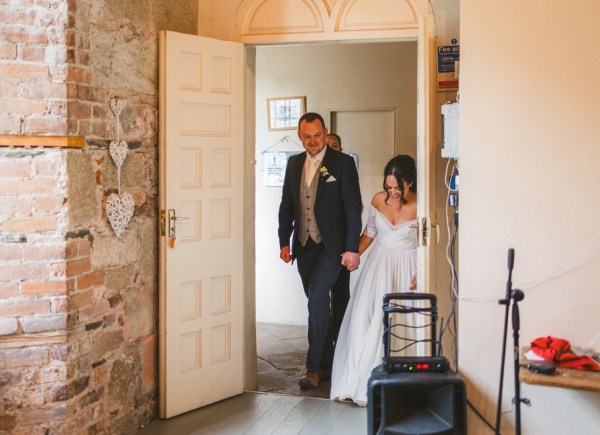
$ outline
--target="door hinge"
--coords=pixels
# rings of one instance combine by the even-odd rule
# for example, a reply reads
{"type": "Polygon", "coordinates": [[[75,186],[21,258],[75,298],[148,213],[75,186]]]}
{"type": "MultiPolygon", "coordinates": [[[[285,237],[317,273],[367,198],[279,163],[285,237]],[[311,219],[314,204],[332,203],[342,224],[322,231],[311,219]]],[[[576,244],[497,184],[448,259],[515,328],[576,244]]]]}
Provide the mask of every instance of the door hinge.
{"type": "Polygon", "coordinates": [[[160,234],[161,236],[165,236],[166,232],[166,214],[165,210],[160,210],[160,234]]]}

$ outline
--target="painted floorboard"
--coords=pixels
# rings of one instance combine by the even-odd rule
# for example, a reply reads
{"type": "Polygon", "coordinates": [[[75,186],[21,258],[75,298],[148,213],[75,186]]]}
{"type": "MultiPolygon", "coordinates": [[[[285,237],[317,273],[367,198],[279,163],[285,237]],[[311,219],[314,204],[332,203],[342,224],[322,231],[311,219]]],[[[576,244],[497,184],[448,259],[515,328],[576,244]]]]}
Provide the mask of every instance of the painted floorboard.
{"type": "Polygon", "coordinates": [[[316,389],[303,390],[298,387],[297,382],[304,368],[307,345],[307,328],[303,326],[280,325],[257,323],[258,367],[258,391],[248,392],[184,414],[167,420],[155,420],[139,431],[137,435],[189,435],[216,434],[235,435],[239,434],[314,435],[318,434],[333,435],[340,434],[347,435],[367,433],[367,408],[359,408],[351,404],[333,402],[328,399],[330,383],[325,381],[316,389]]]}
{"type": "Polygon", "coordinates": [[[222,401],[168,420],[156,420],[140,431],[137,435],[182,435],[225,434],[229,435],[244,434],[263,434],[292,435],[299,434],[314,435],[357,434],[366,433],[366,424],[367,414],[366,409],[347,404],[338,403],[325,399],[265,393],[246,392],[241,395],[222,401]]]}
{"type": "Polygon", "coordinates": [[[249,429],[245,434],[252,435],[259,435],[276,433],[276,429],[287,416],[303,398],[299,397],[279,396],[278,399],[273,406],[258,419],[249,429]]]}
{"type": "Polygon", "coordinates": [[[276,403],[277,398],[271,395],[264,396],[255,394],[245,393],[240,396],[223,402],[225,406],[221,407],[213,413],[210,408],[205,411],[212,414],[193,430],[190,435],[198,435],[207,433],[218,434],[243,434],[247,432],[252,425],[266,413],[276,403]]]}
{"type": "Polygon", "coordinates": [[[298,403],[284,419],[276,429],[275,433],[285,435],[294,435],[302,433],[302,431],[313,418],[319,409],[323,404],[321,400],[317,399],[312,399],[310,400],[303,400],[298,403]]]}

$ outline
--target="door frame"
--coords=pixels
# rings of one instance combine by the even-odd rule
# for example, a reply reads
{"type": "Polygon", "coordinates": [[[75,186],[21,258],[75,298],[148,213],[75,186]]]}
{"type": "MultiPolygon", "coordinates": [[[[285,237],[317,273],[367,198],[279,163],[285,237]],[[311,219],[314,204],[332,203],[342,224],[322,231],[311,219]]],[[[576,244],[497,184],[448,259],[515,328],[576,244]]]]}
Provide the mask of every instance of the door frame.
{"type": "MultiPolygon", "coordinates": [[[[435,44],[436,30],[432,4],[427,0],[402,0],[414,13],[415,22],[401,23],[390,30],[389,23],[363,23],[362,27],[345,30],[336,28],[342,9],[360,4],[361,0],[352,2],[314,0],[302,3],[312,10],[311,14],[321,26],[321,30],[312,30],[288,24],[294,18],[288,15],[275,27],[263,27],[264,31],[260,34],[244,34],[245,26],[259,10],[264,14],[270,3],[264,0],[247,0],[223,2],[208,1],[199,14],[198,28],[206,30],[200,35],[215,38],[242,42],[244,46],[245,66],[244,82],[245,102],[245,118],[244,139],[247,146],[244,151],[244,264],[245,310],[244,314],[245,342],[245,389],[255,388],[257,384],[255,311],[256,289],[254,224],[255,216],[255,151],[256,147],[254,131],[256,118],[255,107],[255,72],[256,46],[267,44],[300,43],[305,44],[317,42],[336,43],[353,41],[360,42],[417,41],[417,90],[418,94],[417,113],[417,165],[426,158],[430,169],[426,175],[422,170],[418,172],[419,182],[424,187],[423,180],[428,180],[429,192],[425,192],[428,204],[435,204],[435,186],[436,161],[429,152],[436,137],[435,44]],[[220,7],[221,14],[203,20],[204,12],[211,13],[220,7]]],[[[435,288],[435,273],[430,256],[420,252],[421,260],[429,267],[419,279],[424,289],[435,288]]],[[[430,209],[418,211],[430,214],[430,209]]],[[[431,212],[435,212],[435,207],[431,207],[431,212]]],[[[429,253],[435,255],[435,250],[429,253]]]]}
{"type": "MultiPolygon", "coordinates": [[[[244,255],[246,308],[244,325],[246,338],[245,389],[255,389],[257,384],[256,361],[256,281],[255,258],[256,242],[254,237],[255,207],[255,161],[256,139],[255,135],[256,109],[255,99],[256,95],[255,64],[257,43],[244,43],[246,61],[245,88],[245,126],[244,137],[248,145],[245,149],[246,162],[251,162],[249,170],[244,176],[245,183],[244,200],[244,212],[248,213],[244,221],[245,252],[249,255],[244,255]]],[[[436,117],[434,112],[436,108],[435,101],[435,40],[429,37],[431,30],[424,24],[420,27],[419,38],[408,39],[400,37],[396,38],[368,39],[352,41],[359,43],[396,42],[417,41],[417,166],[418,186],[428,185],[428,190],[418,189],[418,215],[426,218],[425,225],[431,226],[431,213],[435,211],[435,187],[436,162],[434,158],[430,158],[430,149],[436,145],[430,143],[435,139],[436,117]]],[[[432,244],[429,249],[419,249],[420,263],[426,265],[425,270],[420,269],[418,277],[419,288],[426,292],[435,287],[435,250],[432,244]]],[[[322,43],[343,43],[337,40],[322,41],[322,43]]],[[[264,45],[284,45],[280,41],[264,45]]],[[[310,44],[305,41],[298,41],[298,44],[310,44]]]]}

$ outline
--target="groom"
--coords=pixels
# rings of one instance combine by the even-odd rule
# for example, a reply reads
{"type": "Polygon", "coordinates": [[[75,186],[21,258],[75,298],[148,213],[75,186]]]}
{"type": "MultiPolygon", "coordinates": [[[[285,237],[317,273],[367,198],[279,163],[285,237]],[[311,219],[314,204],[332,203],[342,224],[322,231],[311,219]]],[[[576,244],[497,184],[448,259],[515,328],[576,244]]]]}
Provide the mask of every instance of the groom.
{"type": "Polygon", "coordinates": [[[330,149],[325,144],[328,132],[322,117],[316,113],[306,113],[299,119],[298,136],[307,152],[289,158],[286,170],[279,213],[279,226],[280,258],[287,263],[297,258],[298,270],[308,302],[308,339],[309,347],[306,360],[306,369],[299,381],[301,388],[317,388],[320,380],[329,376],[332,364],[335,338],[332,331],[339,331],[339,325],[331,325],[331,311],[345,310],[349,297],[349,288],[332,290],[342,266],[351,271],[359,267],[360,259],[358,251],[361,228],[361,198],[357,170],[352,157],[330,149]]]}

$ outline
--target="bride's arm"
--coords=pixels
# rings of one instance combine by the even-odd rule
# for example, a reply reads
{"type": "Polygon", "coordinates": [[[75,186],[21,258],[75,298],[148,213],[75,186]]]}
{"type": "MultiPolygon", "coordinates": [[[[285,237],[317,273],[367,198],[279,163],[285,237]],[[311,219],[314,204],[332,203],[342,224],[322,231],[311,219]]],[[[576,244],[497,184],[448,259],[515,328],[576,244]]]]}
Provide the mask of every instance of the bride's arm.
{"type": "Polygon", "coordinates": [[[360,236],[358,254],[362,255],[367,248],[371,245],[374,239],[374,238],[369,236],[364,233],[360,236]]]}
{"type": "Polygon", "coordinates": [[[365,251],[372,243],[377,234],[376,222],[375,223],[377,211],[374,204],[376,199],[376,195],[372,201],[369,207],[369,211],[368,218],[366,225],[362,234],[359,241],[359,248],[358,252],[361,256],[365,251]]]}

